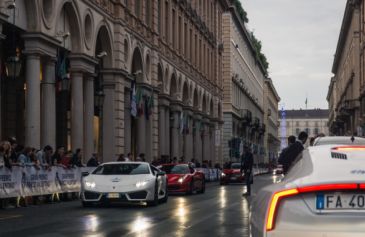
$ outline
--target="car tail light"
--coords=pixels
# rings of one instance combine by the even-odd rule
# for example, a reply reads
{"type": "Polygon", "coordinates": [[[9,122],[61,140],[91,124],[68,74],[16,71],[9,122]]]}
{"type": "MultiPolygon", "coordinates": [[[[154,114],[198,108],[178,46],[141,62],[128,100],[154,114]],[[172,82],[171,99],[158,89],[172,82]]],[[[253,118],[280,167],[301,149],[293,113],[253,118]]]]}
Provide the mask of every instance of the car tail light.
{"type": "Polygon", "coordinates": [[[276,215],[280,204],[280,201],[285,198],[296,195],[302,193],[306,193],[322,191],[346,190],[365,189],[365,184],[362,184],[351,183],[347,184],[325,184],[321,185],[307,186],[285,190],[274,193],[270,201],[266,224],[266,231],[270,231],[274,229],[276,215]]]}
{"type": "Polygon", "coordinates": [[[365,151],[365,146],[341,146],[337,147],[333,147],[332,150],[341,151],[365,151]]]}

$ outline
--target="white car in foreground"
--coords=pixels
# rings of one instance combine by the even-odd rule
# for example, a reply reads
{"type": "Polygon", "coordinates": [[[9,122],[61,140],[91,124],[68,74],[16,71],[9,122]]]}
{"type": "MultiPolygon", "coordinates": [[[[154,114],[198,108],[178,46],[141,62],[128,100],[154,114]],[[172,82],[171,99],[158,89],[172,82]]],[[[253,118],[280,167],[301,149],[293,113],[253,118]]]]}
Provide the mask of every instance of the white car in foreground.
{"type": "Polygon", "coordinates": [[[252,237],[271,237],[275,236],[286,237],[321,237],[325,236],[338,237],[356,237],[365,236],[365,146],[359,145],[343,145],[333,144],[329,145],[314,146],[304,150],[295,163],[281,182],[264,187],[253,199],[250,221],[250,229],[252,237]]]}
{"type": "Polygon", "coordinates": [[[95,204],[128,203],[141,203],[145,202],[150,206],[154,206],[161,202],[166,202],[168,198],[166,176],[164,172],[145,162],[111,162],[109,163],[105,163],[96,168],[91,174],[85,174],[82,179],[81,196],[83,206],[91,206],[95,204]]]}

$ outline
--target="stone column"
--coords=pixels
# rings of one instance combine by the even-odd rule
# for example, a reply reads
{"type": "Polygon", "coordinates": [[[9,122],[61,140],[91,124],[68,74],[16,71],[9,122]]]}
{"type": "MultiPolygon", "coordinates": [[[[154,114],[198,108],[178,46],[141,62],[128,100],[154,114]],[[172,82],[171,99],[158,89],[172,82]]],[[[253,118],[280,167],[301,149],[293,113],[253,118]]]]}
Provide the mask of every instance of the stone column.
{"type": "MultiPolygon", "coordinates": [[[[4,45],[2,41],[6,38],[6,36],[2,34],[2,30],[3,26],[1,21],[0,24],[0,52],[2,56],[3,46],[4,45]]],[[[2,109],[0,109],[0,137],[2,137],[2,109]]],[[[2,94],[0,94],[0,105],[2,105],[2,94]]],[[[2,83],[0,83],[0,91],[2,91],[2,83]]]]}
{"type": "Polygon", "coordinates": [[[49,144],[55,151],[56,147],[56,106],[55,83],[55,59],[51,58],[47,58],[44,67],[44,71],[42,84],[42,124],[41,131],[42,135],[41,138],[41,148],[49,144]]]}
{"type": "Polygon", "coordinates": [[[138,117],[137,122],[137,131],[138,129],[137,135],[138,133],[137,142],[137,148],[136,157],[141,153],[146,153],[146,122],[145,115],[142,115],[138,117]]]}
{"type": "Polygon", "coordinates": [[[83,148],[83,138],[84,132],[83,134],[84,124],[84,112],[83,89],[83,73],[79,72],[73,72],[71,78],[71,147],[73,151],[79,148],[83,148]]]}
{"type": "Polygon", "coordinates": [[[179,143],[180,138],[179,123],[181,110],[181,106],[179,105],[173,105],[171,107],[173,115],[172,135],[171,138],[171,158],[175,157],[178,158],[179,158],[179,143]]]}
{"type": "Polygon", "coordinates": [[[114,74],[103,74],[103,87],[105,96],[102,108],[103,108],[102,121],[102,142],[103,162],[111,161],[116,161],[115,142],[115,118],[114,114],[115,110],[114,104],[115,98],[115,93],[114,74]]]}
{"type": "Polygon", "coordinates": [[[166,115],[165,117],[166,110],[164,106],[160,105],[159,108],[159,145],[159,155],[165,155],[166,153],[166,146],[165,142],[168,138],[165,137],[166,132],[165,130],[166,128],[165,123],[166,115]]]}
{"type": "Polygon", "coordinates": [[[165,129],[165,135],[164,133],[165,139],[165,152],[164,150],[165,155],[166,155],[170,156],[171,152],[170,151],[171,148],[170,143],[171,143],[170,138],[170,111],[168,107],[166,107],[165,110],[165,125],[164,123],[165,129]]]}
{"type": "Polygon", "coordinates": [[[131,99],[130,90],[126,90],[125,97],[124,117],[124,132],[125,146],[124,155],[127,156],[127,154],[131,152],[131,99]]]}
{"type": "Polygon", "coordinates": [[[30,146],[36,148],[40,148],[40,118],[41,120],[40,111],[40,56],[36,54],[29,54],[26,58],[26,85],[27,87],[26,92],[25,115],[25,145],[30,146]]]}
{"type": "Polygon", "coordinates": [[[84,86],[84,96],[85,104],[84,133],[84,161],[86,161],[91,157],[93,152],[94,152],[94,126],[93,128],[94,120],[94,78],[90,76],[90,77],[86,78],[84,86]]]}
{"type": "Polygon", "coordinates": [[[195,151],[194,158],[200,162],[201,164],[202,158],[202,147],[201,130],[203,125],[201,120],[201,116],[197,114],[195,116],[196,123],[194,144],[195,148],[195,151]]]}
{"type": "Polygon", "coordinates": [[[188,115],[188,133],[185,133],[184,136],[184,149],[185,161],[190,161],[193,157],[193,139],[192,132],[193,134],[192,127],[192,113],[190,110],[186,110],[185,108],[184,112],[187,117],[188,115]]]}

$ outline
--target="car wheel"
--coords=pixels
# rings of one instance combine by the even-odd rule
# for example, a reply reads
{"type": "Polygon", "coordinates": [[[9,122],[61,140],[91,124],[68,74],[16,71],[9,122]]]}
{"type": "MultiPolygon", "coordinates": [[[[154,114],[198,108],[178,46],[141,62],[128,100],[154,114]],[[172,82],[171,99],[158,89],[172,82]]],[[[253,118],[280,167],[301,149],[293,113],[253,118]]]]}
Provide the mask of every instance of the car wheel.
{"type": "Polygon", "coordinates": [[[188,190],[187,190],[186,194],[190,195],[193,194],[194,188],[194,181],[193,178],[189,184],[188,190]]]}
{"type": "Polygon", "coordinates": [[[201,194],[205,193],[205,180],[202,181],[202,186],[200,191],[198,192],[201,194]]]}
{"type": "Polygon", "coordinates": [[[147,206],[157,206],[159,201],[158,198],[158,185],[156,180],[156,182],[154,192],[154,199],[151,201],[147,201],[147,206]]]}
{"type": "Polygon", "coordinates": [[[93,202],[88,202],[82,201],[82,206],[85,207],[92,207],[93,206],[93,202]]]}

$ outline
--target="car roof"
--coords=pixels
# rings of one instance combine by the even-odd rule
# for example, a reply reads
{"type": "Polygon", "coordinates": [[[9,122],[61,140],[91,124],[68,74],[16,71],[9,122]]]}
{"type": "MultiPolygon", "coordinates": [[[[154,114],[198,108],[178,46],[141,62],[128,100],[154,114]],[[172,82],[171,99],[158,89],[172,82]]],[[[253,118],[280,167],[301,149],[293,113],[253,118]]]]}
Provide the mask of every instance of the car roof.
{"type": "Polygon", "coordinates": [[[190,164],[186,163],[166,163],[164,164],[159,165],[162,166],[167,166],[180,165],[184,165],[188,166],[190,164]]]}
{"type": "Polygon", "coordinates": [[[320,137],[316,138],[313,145],[316,146],[320,145],[335,144],[342,144],[346,145],[346,144],[350,145],[351,144],[355,144],[359,145],[360,144],[365,145],[365,138],[360,137],[344,136],[327,136],[325,137],[320,137]],[[352,143],[352,139],[354,139],[353,141],[352,143]]]}
{"type": "Polygon", "coordinates": [[[145,164],[149,165],[149,163],[147,162],[131,161],[116,161],[112,162],[106,162],[101,165],[112,164],[145,164]]]}
{"type": "Polygon", "coordinates": [[[364,183],[365,163],[365,150],[361,150],[351,149],[352,146],[336,145],[322,145],[320,146],[313,146],[304,150],[301,156],[289,171],[285,179],[288,184],[293,183],[298,186],[302,186],[307,184],[322,183],[330,183],[359,182],[364,183]],[[351,148],[341,150],[340,147],[351,148]]]}

